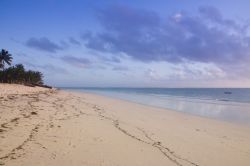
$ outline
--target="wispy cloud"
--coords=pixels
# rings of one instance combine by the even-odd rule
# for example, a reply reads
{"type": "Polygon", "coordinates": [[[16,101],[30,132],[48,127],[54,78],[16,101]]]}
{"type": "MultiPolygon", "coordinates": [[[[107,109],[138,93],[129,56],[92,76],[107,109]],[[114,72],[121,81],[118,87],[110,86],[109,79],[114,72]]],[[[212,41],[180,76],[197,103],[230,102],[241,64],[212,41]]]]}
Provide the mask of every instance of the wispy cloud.
{"type": "Polygon", "coordinates": [[[144,71],[144,74],[146,78],[156,81],[169,81],[173,80],[177,81],[190,80],[194,80],[198,81],[203,80],[222,80],[226,78],[227,74],[221,69],[215,65],[210,63],[183,63],[178,65],[174,64],[167,64],[169,65],[167,71],[163,71],[162,68],[152,67],[149,68],[144,71]]]}
{"type": "Polygon", "coordinates": [[[166,76],[164,79],[164,77],[159,75],[156,70],[150,68],[148,69],[144,72],[144,73],[147,79],[148,78],[152,80],[159,80],[166,79],[166,76]]]}
{"type": "Polygon", "coordinates": [[[84,68],[89,67],[87,66],[91,65],[91,61],[85,58],[80,58],[72,56],[64,56],[60,59],[66,63],[75,67],[84,68]]]}
{"type": "Polygon", "coordinates": [[[80,46],[81,44],[79,41],[72,37],[71,37],[68,39],[71,44],[75,45],[80,46]]]}
{"type": "Polygon", "coordinates": [[[56,51],[63,50],[63,47],[58,44],[57,44],[53,42],[47,38],[45,37],[40,38],[36,38],[32,37],[33,38],[28,39],[25,44],[27,46],[31,48],[33,48],[39,50],[48,52],[55,53],[56,51]]]}
{"type": "Polygon", "coordinates": [[[129,70],[128,67],[124,66],[114,66],[112,69],[112,70],[117,71],[125,71],[129,70]]]}
{"type": "Polygon", "coordinates": [[[56,74],[54,73],[59,74],[68,74],[68,71],[66,69],[55,65],[49,64],[42,65],[34,64],[28,62],[24,62],[25,64],[26,65],[31,68],[36,70],[40,70],[46,73],[47,74],[56,74]]]}

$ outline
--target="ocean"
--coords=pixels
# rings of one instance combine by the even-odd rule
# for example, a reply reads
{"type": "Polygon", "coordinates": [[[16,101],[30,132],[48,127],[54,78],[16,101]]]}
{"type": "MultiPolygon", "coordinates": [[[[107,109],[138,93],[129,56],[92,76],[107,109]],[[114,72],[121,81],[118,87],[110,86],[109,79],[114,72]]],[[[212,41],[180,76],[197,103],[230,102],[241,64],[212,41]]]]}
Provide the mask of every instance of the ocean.
{"type": "Polygon", "coordinates": [[[173,111],[177,111],[198,116],[220,120],[224,121],[246,125],[250,125],[250,88],[63,88],[63,89],[76,91],[81,92],[86,92],[125,100],[156,107],[165,108],[173,111]]]}

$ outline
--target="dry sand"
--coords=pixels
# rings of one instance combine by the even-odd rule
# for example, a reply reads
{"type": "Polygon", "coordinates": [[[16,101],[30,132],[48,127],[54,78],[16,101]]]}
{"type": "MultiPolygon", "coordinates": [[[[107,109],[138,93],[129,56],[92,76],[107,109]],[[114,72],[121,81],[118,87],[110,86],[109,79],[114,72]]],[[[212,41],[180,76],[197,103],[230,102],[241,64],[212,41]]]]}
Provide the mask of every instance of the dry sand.
{"type": "Polygon", "coordinates": [[[250,166],[250,128],[248,127],[202,118],[180,113],[109,98],[90,94],[84,94],[38,88],[27,87],[19,85],[14,85],[0,84],[0,165],[17,166],[38,166],[42,165],[79,166],[85,165],[90,166],[172,166],[193,166],[197,165],[202,166],[250,166]]]}

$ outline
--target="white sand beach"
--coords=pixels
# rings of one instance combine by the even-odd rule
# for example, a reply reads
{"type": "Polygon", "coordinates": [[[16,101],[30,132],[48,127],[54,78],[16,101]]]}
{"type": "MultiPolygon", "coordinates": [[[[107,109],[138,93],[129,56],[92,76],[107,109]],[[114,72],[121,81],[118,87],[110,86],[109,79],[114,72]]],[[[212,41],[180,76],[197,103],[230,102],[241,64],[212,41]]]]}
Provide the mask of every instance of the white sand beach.
{"type": "Polygon", "coordinates": [[[172,166],[250,166],[250,128],[248,127],[199,117],[158,108],[151,107],[116,99],[91,94],[70,92],[59,90],[17,85],[0,84],[0,165],[11,166],[43,166],[47,165],[74,166],[84,165],[89,166],[172,166]]]}

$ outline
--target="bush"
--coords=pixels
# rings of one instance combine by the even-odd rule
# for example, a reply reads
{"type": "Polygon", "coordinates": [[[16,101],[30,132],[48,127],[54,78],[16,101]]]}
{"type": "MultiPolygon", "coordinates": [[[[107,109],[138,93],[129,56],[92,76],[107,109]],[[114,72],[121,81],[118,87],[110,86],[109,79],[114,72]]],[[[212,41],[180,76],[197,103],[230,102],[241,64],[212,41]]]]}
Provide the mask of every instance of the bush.
{"type": "Polygon", "coordinates": [[[5,83],[11,83],[28,84],[38,84],[42,85],[43,83],[43,79],[42,81],[43,76],[41,72],[29,70],[27,72],[22,64],[18,64],[16,65],[8,68],[2,71],[0,71],[0,82],[5,83]]]}

